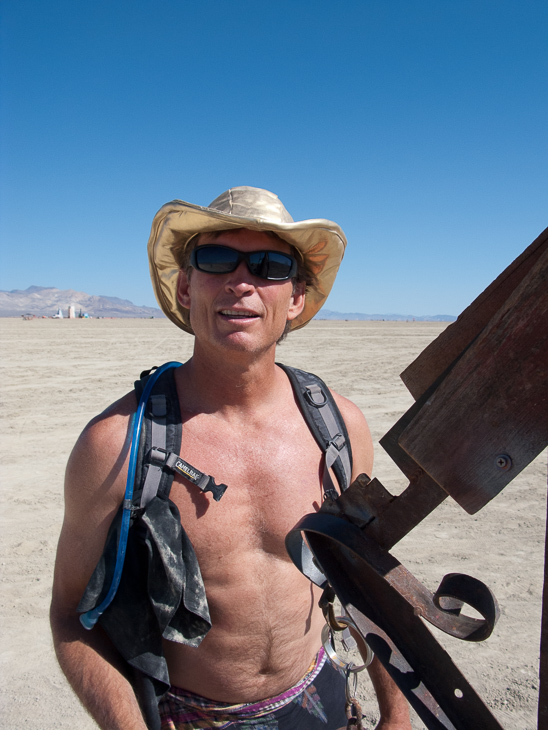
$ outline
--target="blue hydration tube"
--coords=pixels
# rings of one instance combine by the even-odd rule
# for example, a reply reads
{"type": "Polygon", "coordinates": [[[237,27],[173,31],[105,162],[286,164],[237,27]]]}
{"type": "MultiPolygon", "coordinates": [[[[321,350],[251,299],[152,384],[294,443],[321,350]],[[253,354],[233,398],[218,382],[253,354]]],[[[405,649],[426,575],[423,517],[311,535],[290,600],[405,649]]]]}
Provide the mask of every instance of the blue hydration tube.
{"type": "Polygon", "coordinates": [[[140,435],[145,407],[151,392],[158,378],[168,369],[181,366],[181,362],[171,361],[161,366],[151,374],[141,395],[135,416],[133,420],[133,428],[130,457],[123,507],[122,519],[113,578],[108,592],[101,604],[80,615],[80,623],[88,630],[93,628],[101,615],[113,600],[120,583],[127,545],[134,485],[140,435]]]}

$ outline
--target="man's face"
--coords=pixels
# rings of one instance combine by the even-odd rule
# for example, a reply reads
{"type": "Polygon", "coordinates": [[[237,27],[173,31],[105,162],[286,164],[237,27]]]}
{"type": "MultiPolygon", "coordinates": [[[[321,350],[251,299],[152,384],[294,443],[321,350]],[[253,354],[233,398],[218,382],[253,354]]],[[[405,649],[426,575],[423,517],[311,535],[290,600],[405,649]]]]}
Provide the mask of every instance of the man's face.
{"type": "MultiPolygon", "coordinates": [[[[241,261],[235,271],[225,274],[209,274],[193,269],[190,278],[182,270],[179,275],[178,299],[182,306],[190,309],[190,322],[196,336],[197,345],[209,343],[252,352],[257,352],[274,347],[283,332],[288,320],[292,320],[300,314],[304,306],[304,285],[297,284],[294,291],[293,281],[269,281],[250,274],[245,261],[241,261]]],[[[239,229],[212,236],[202,234],[199,245],[211,243],[227,246],[243,252],[270,250],[291,253],[291,246],[264,233],[245,229],[239,229]]]]}

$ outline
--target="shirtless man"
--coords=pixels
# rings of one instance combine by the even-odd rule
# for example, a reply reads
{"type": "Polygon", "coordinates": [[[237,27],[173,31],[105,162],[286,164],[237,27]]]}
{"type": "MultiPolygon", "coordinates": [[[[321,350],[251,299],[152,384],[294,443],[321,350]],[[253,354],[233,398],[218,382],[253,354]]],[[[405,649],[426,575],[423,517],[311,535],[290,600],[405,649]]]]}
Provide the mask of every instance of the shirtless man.
{"type": "MultiPolygon", "coordinates": [[[[155,218],[149,243],[152,276],[158,301],[169,318],[195,336],[193,357],[174,373],[184,429],[180,453],[187,462],[229,486],[219,505],[177,474],[169,496],[181,512],[183,526],[195,549],[207,594],[212,627],[198,647],[163,640],[172,691],[161,705],[162,728],[226,727],[206,722],[208,707],[258,704],[264,728],[331,729],[345,728],[343,679],[318,652],[324,618],[318,606],[319,590],[294,567],[285,550],[284,538],[302,516],[318,509],[322,499],[323,455],[304,420],[286,375],[275,363],[276,345],[285,330],[305,325],[321,307],[331,287],[347,241],[337,224],[322,220],[294,222],[274,194],[254,188],[235,188],[220,196],[206,209],[178,201],[164,206],[155,218]],[[278,251],[282,279],[274,264],[255,269],[251,260],[237,257],[231,271],[213,273],[220,250],[213,250],[210,258],[189,260],[190,251],[213,243],[246,254],[258,251],[278,251]],[[320,717],[304,709],[301,693],[279,710],[290,687],[319,694],[320,717]],[[197,696],[205,712],[195,721],[187,703],[197,696]],[[287,279],[287,255],[298,261],[298,272],[287,279]],[[337,687],[337,702],[324,696],[337,687]]],[[[136,402],[132,391],[87,425],[68,462],[65,493],[66,511],[57,554],[51,615],[54,643],[61,667],[85,707],[104,730],[145,730],[146,726],[125,664],[99,627],[87,632],[78,621],[77,606],[103,550],[108,529],[124,497],[129,458],[127,444],[136,402]]],[[[368,670],[378,696],[382,730],[406,730],[411,727],[406,701],[376,658],[368,670]]],[[[343,397],[333,394],[346,423],[353,451],[352,479],[362,472],[372,473],[373,446],[362,411],[343,397]]],[[[244,716],[233,715],[233,727],[246,728],[244,716]]]]}

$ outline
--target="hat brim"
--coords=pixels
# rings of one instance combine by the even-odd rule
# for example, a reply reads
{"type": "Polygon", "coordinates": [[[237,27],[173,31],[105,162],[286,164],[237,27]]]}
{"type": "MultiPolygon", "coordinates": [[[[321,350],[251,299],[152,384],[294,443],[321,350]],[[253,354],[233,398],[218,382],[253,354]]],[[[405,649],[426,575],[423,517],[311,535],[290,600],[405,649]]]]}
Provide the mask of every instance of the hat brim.
{"type": "Polygon", "coordinates": [[[160,307],[167,317],[186,332],[193,333],[190,323],[189,310],[181,306],[177,299],[177,287],[179,267],[173,251],[174,247],[181,249],[195,234],[240,228],[261,231],[272,231],[303,254],[316,278],[316,285],[307,290],[304,309],[300,315],[291,322],[290,330],[295,330],[306,325],[322,307],[331,290],[346,247],[346,238],[341,228],[334,222],[323,219],[313,219],[288,223],[278,223],[258,218],[239,217],[212,209],[176,200],[163,206],[154,217],[148,245],[149,266],[154,292],[160,307]]]}

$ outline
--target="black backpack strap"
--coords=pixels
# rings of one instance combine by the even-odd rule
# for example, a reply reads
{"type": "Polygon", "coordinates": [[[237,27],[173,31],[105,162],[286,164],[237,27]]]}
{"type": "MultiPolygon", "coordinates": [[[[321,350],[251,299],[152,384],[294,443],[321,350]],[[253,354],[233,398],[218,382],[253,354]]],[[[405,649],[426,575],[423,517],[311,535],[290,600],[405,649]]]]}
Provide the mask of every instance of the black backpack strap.
{"type": "MultiPolygon", "coordinates": [[[[337,493],[333,485],[329,471],[332,467],[342,492],[350,485],[352,470],[352,455],[349,437],[344,421],[327,385],[317,376],[301,370],[277,363],[288,375],[303,416],[307,424],[324,454],[324,464],[323,487],[326,498],[336,499],[337,493]]],[[[293,530],[286,536],[286,548],[292,560],[302,573],[318,586],[325,588],[327,584],[325,576],[317,564],[311,551],[299,531],[293,530]]]]}
{"type": "Polygon", "coordinates": [[[351,484],[352,462],[352,455],[350,442],[345,423],[328,387],[318,376],[301,370],[277,363],[284,370],[288,376],[306,422],[320,447],[325,455],[324,478],[324,490],[328,493],[333,487],[329,471],[332,467],[342,492],[351,484]]]}
{"type": "MultiPolygon", "coordinates": [[[[143,508],[157,495],[168,498],[174,476],[172,471],[164,470],[160,464],[152,463],[149,457],[153,446],[169,452],[181,449],[182,427],[178,396],[174,376],[175,368],[169,368],[157,381],[147,402],[139,446],[134,495],[134,506],[143,508]]],[[[151,371],[147,371],[141,374],[141,379],[135,383],[136,396],[138,400],[151,371]]]]}
{"type": "MultiPolygon", "coordinates": [[[[134,505],[143,508],[156,496],[168,498],[176,471],[204,492],[211,491],[216,502],[220,500],[227,487],[223,484],[216,485],[214,478],[201,472],[183,459],[177,453],[180,449],[182,433],[182,426],[180,409],[173,368],[164,373],[157,382],[149,398],[145,412],[144,425],[141,436],[136,477],[136,483],[139,487],[134,494],[134,505]]],[[[139,398],[151,371],[145,371],[135,385],[137,398],[139,398]]]]}

